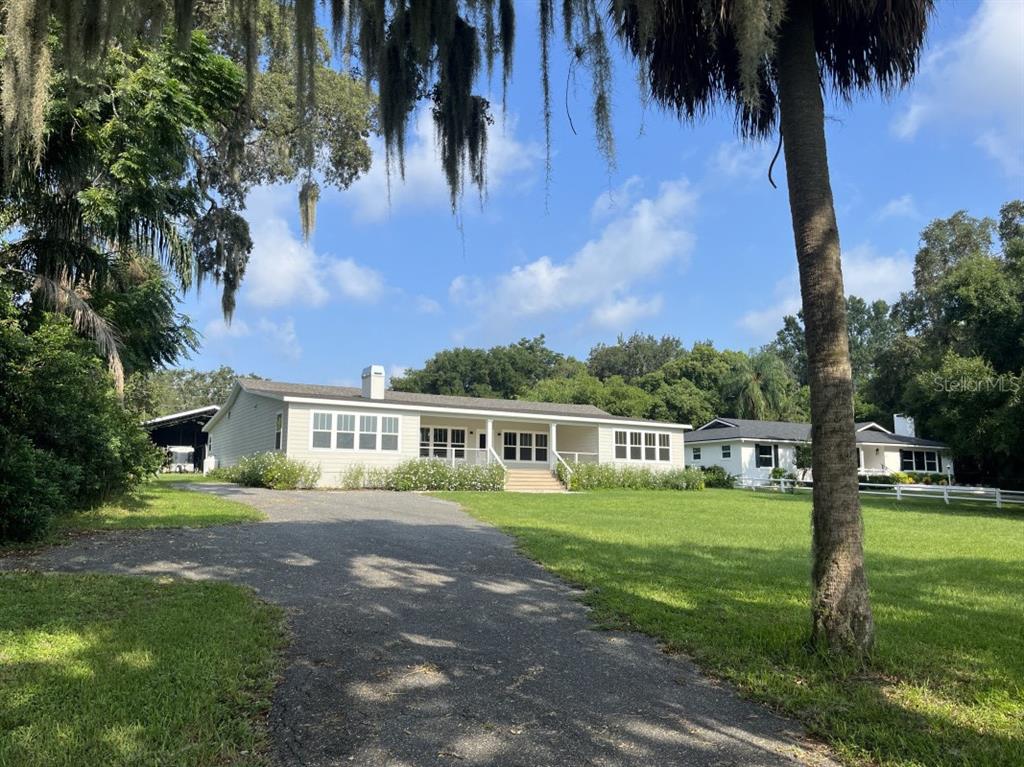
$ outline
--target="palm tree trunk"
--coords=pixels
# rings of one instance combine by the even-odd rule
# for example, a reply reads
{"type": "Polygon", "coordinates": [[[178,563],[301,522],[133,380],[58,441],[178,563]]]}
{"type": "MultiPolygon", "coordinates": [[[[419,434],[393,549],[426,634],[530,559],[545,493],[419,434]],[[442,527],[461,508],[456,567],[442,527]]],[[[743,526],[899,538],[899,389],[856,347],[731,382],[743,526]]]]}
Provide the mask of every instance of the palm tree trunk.
{"type": "Polygon", "coordinates": [[[815,51],[812,0],[792,0],[778,40],[777,77],[789,196],[799,269],[811,392],[813,494],[812,643],[816,649],[858,655],[869,651],[873,637],[873,623],[863,559],[863,524],[859,505],[853,405],[853,391],[839,241],[827,160],[822,91],[815,51]]]}

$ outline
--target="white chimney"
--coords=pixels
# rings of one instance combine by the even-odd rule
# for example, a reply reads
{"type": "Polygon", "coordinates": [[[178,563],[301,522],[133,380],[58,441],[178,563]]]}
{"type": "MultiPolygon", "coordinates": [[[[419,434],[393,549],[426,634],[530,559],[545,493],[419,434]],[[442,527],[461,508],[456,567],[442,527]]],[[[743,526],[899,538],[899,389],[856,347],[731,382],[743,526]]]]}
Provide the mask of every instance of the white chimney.
{"type": "Polygon", "coordinates": [[[384,399],[385,393],[385,371],[383,366],[379,365],[372,365],[365,368],[362,372],[362,396],[369,399],[378,400],[384,399]]]}
{"type": "Polygon", "coordinates": [[[915,425],[913,417],[905,414],[894,414],[893,418],[894,424],[894,433],[903,436],[916,437],[915,425]]]}

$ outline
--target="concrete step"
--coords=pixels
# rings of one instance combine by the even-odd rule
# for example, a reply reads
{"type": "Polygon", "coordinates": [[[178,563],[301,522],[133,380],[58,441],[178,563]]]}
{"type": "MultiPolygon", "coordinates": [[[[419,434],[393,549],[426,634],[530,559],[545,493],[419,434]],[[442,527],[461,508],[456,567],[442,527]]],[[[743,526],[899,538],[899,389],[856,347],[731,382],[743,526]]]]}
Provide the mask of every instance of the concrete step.
{"type": "Polygon", "coordinates": [[[565,488],[551,472],[545,469],[509,469],[506,474],[505,490],[512,492],[564,492],[565,488]]]}

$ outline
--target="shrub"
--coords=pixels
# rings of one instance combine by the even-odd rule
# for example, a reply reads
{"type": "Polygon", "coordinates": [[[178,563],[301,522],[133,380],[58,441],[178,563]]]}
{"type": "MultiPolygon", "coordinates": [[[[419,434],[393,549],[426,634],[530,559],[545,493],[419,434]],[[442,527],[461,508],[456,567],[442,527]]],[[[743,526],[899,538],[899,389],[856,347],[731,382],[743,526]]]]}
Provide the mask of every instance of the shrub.
{"type": "Polygon", "coordinates": [[[703,474],[705,487],[712,488],[722,488],[731,489],[735,486],[736,478],[727,472],[723,467],[715,465],[700,467],[703,474]]]}
{"type": "Polygon", "coordinates": [[[320,478],[320,468],[288,457],[275,451],[244,456],[234,466],[216,471],[215,477],[250,487],[260,487],[278,490],[308,489],[316,486],[320,478]]]}
{"type": "Polygon", "coordinates": [[[890,476],[892,480],[893,484],[910,484],[914,482],[914,479],[911,475],[904,472],[893,472],[890,476]]]}
{"type": "MultiPolygon", "coordinates": [[[[701,490],[705,487],[704,472],[694,468],[662,470],[653,470],[647,467],[621,467],[609,464],[576,464],[569,478],[568,487],[574,491],[617,488],[640,489],[701,490]]],[[[568,473],[560,470],[559,477],[563,478],[568,473]]]]}
{"type": "Polygon", "coordinates": [[[346,468],[342,476],[341,485],[344,489],[351,490],[361,489],[365,487],[365,470],[362,464],[356,464],[346,468]]]}
{"type": "Polygon", "coordinates": [[[899,483],[895,476],[896,475],[874,474],[858,474],[858,482],[863,483],[885,485],[891,485],[899,483]]]}
{"type": "Polygon", "coordinates": [[[88,508],[135,487],[143,478],[159,471],[163,458],[161,451],[152,444],[136,413],[124,407],[103,362],[96,355],[94,345],[77,337],[69,320],[62,317],[42,314],[33,333],[27,333],[12,303],[10,293],[0,288],[0,509],[0,538],[26,540],[42,534],[56,515],[88,508]]]}
{"type": "Polygon", "coordinates": [[[773,479],[780,479],[787,478],[787,470],[780,466],[776,466],[771,469],[770,478],[773,479]]]}
{"type": "Polygon", "coordinates": [[[346,471],[342,482],[347,489],[363,488],[399,491],[433,491],[438,490],[461,491],[500,491],[504,489],[505,469],[497,464],[481,466],[463,464],[452,466],[439,460],[425,460],[413,459],[390,468],[378,467],[353,467],[346,471]],[[361,484],[354,485],[357,478],[361,484]]]}

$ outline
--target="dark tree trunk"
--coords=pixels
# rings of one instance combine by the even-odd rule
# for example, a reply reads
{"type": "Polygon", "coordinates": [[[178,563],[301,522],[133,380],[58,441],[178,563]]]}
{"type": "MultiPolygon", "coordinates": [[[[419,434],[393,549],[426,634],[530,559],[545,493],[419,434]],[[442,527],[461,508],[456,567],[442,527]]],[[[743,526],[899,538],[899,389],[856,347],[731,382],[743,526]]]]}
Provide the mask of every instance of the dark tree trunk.
{"type": "Polygon", "coordinates": [[[848,654],[865,654],[870,648],[874,633],[863,555],[863,525],[859,505],[853,403],[853,391],[839,241],[827,160],[822,92],[814,44],[812,0],[792,0],[778,40],[778,86],[789,195],[799,269],[811,393],[813,496],[812,645],[817,649],[848,654]]]}

